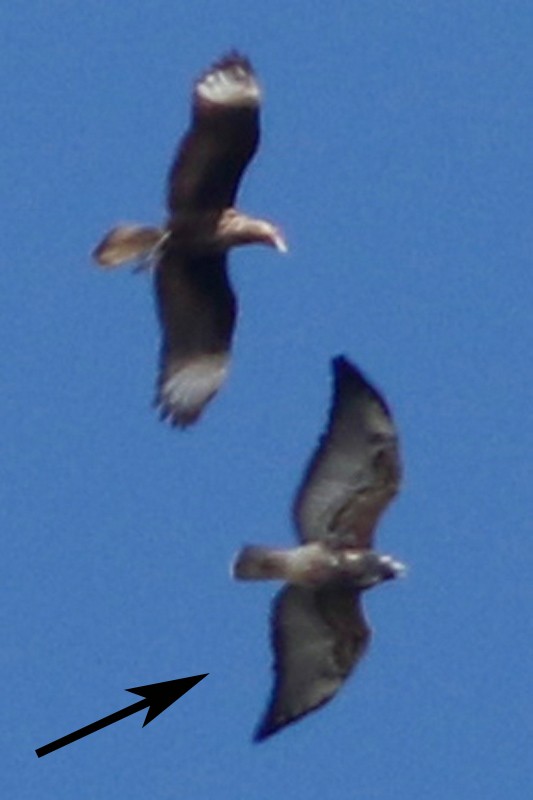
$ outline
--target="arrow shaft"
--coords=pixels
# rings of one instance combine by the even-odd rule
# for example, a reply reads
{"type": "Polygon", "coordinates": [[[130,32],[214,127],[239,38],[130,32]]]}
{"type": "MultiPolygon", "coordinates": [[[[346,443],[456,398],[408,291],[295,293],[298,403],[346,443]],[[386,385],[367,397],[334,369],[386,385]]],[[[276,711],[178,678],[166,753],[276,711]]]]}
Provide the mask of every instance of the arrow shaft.
{"type": "Polygon", "coordinates": [[[109,715],[74,732],[60,738],[46,745],[39,748],[35,751],[39,758],[97,731],[105,727],[121,720],[149,706],[149,701],[145,699],[137,702],[127,707],[109,715]]]}

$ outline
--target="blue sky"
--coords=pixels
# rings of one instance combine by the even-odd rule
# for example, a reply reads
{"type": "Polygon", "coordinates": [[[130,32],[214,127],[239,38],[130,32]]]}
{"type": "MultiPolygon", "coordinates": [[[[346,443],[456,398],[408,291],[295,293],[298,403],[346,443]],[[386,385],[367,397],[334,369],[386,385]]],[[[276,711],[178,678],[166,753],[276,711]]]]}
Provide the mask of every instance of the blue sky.
{"type": "Polygon", "coordinates": [[[295,2],[68,2],[27,0],[0,10],[1,198],[2,391],[0,396],[2,563],[3,796],[21,798],[260,798],[359,797],[374,800],[525,798],[531,788],[533,592],[531,577],[531,374],[532,130],[531,105],[533,10],[526,2],[295,2]],[[404,490],[383,521],[377,545],[409,564],[408,579],[385,585],[365,598],[376,638],[364,663],[332,704],[261,746],[249,740],[267,699],[271,677],[267,621],[274,585],[238,585],[229,579],[229,562],[243,542],[291,544],[290,502],[326,418],[330,389],[329,359],[341,351],[357,362],[388,397],[400,429],[405,467],[404,490]],[[263,146],[244,182],[240,205],[281,223],[292,248],[285,258],[265,248],[244,249],[232,256],[232,274],[241,305],[231,378],[198,426],[183,434],[163,426],[150,408],[159,341],[149,277],[99,273],[88,254],[104,232],[118,220],[161,221],[165,170],[188,119],[191,81],[213,60],[234,45],[252,57],[265,89],[263,146]],[[210,676],[144,730],[136,716],[39,760],[33,749],[135,701],[124,688],[206,672],[210,676]]]}

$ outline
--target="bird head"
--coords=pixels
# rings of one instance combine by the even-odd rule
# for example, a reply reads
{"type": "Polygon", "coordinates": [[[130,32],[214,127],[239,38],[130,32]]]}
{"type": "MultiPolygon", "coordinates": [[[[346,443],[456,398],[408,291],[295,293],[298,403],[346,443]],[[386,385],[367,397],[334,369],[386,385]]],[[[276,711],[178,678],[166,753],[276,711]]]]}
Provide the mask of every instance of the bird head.
{"type": "Polygon", "coordinates": [[[388,580],[400,577],[404,577],[407,571],[407,567],[402,562],[398,561],[387,555],[378,556],[381,573],[381,580],[388,580]]]}
{"type": "Polygon", "coordinates": [[[256,243],[271,246],[284,253],[288,251],[286,240],[280,229],[269,221],[251,217],[234,209],[229,209],[224,212],[218,223],[217,235],[218,241],[222,243],[226,250],[230,247],[256,243]]]}
{"type": "Polygon", "coordinates": [[[388,555],[380,555],[371,550],[365,551],[358,551],[345,551],[343,555],[342,571],[346,573],[350,580],[354,582],[359,589],[366,590],[384,581],[405,575],[405,566],[388,555]]]}
{"type": "Polygon", "coordinates": [[[288,246],[285,237],[279,228],[268,222],[263,221],[262,226],[263,230],[260,231],[260,237],[258,241],[269,246],[273,247],[282,253],[288,253],[288,246]]]}

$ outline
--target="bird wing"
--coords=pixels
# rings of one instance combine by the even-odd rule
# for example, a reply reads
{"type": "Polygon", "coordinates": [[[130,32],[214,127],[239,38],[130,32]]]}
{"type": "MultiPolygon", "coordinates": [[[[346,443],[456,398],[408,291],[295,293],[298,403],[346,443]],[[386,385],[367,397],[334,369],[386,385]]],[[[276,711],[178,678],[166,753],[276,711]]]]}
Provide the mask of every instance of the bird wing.
{"type": "Polygon", "coordinates": [[[334,384],[333,396],[328,426],[308,466],[295,500],[294,517],[299,537],[304,542],[322,540],[333,546],[367,548],[372,546],[374,528],[381,514],[398,491],[401,475],[401,468],[397,436],[392,418],[384,400],[358,369],[342,356],[333,360],[334,384]]]}
{"type": "Polygon", "coordinates": [[[331,700],[360,659],[369,643],[371,632],[363,613],[359,593],[351,587],[330,584],[317,589],[293,585],[288,586],[281,590],[274,601],[271,621],[275,679],[271,699],[255,735],[255,740],[260,741],[331,700]]]}
{"type": "Polygon", "coordinates": [[[196,421],[206,404],[216,393],[225,379],[228,370],[232,337],[236,314],[236,300],[228,279],[225,254],[195,257],[170,247],[163,253],[155,272],[155,287],[157,307],[162,331],[162,341],[160,355],[160,369],[155,403],[160,409],[162,418],[178,426],[184,427],[196,421]]]}
{"type": "Polygon", "coordinates": [[[222,209],[233,205],[241,176],[256,150],[259,142],[259,115],[261,92],[250,63],[245,57],[233,52],[214,64],[196,84],[193,95],[191,124],[181,143],[169,173],[167,202],[171,215],[178,213],[212,209],[222,209]]]}

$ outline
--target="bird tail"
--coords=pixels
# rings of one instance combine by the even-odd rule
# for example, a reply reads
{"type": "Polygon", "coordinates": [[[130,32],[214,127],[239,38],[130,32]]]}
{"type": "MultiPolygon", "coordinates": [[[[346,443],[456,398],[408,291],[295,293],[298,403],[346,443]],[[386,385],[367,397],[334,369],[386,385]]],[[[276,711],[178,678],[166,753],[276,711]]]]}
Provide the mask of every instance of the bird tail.
{"type": "Polygon", "coordinates": [[[168,233],[163,229],[154,227],[125,224],[111,229],[94,250],[92,256],[99,265],[106,268],[118,266],[129,261],[144,260],[152,257],[157,249],[167,237],[168,233]]]}
{"type": "Polygon", "coordinates": [[[232,566],[232,574],[235,579],[242,580],[266,580],[285,579],[287,554],[283,551],[261,546],[247,545],[237,554],[232,566]]]}

